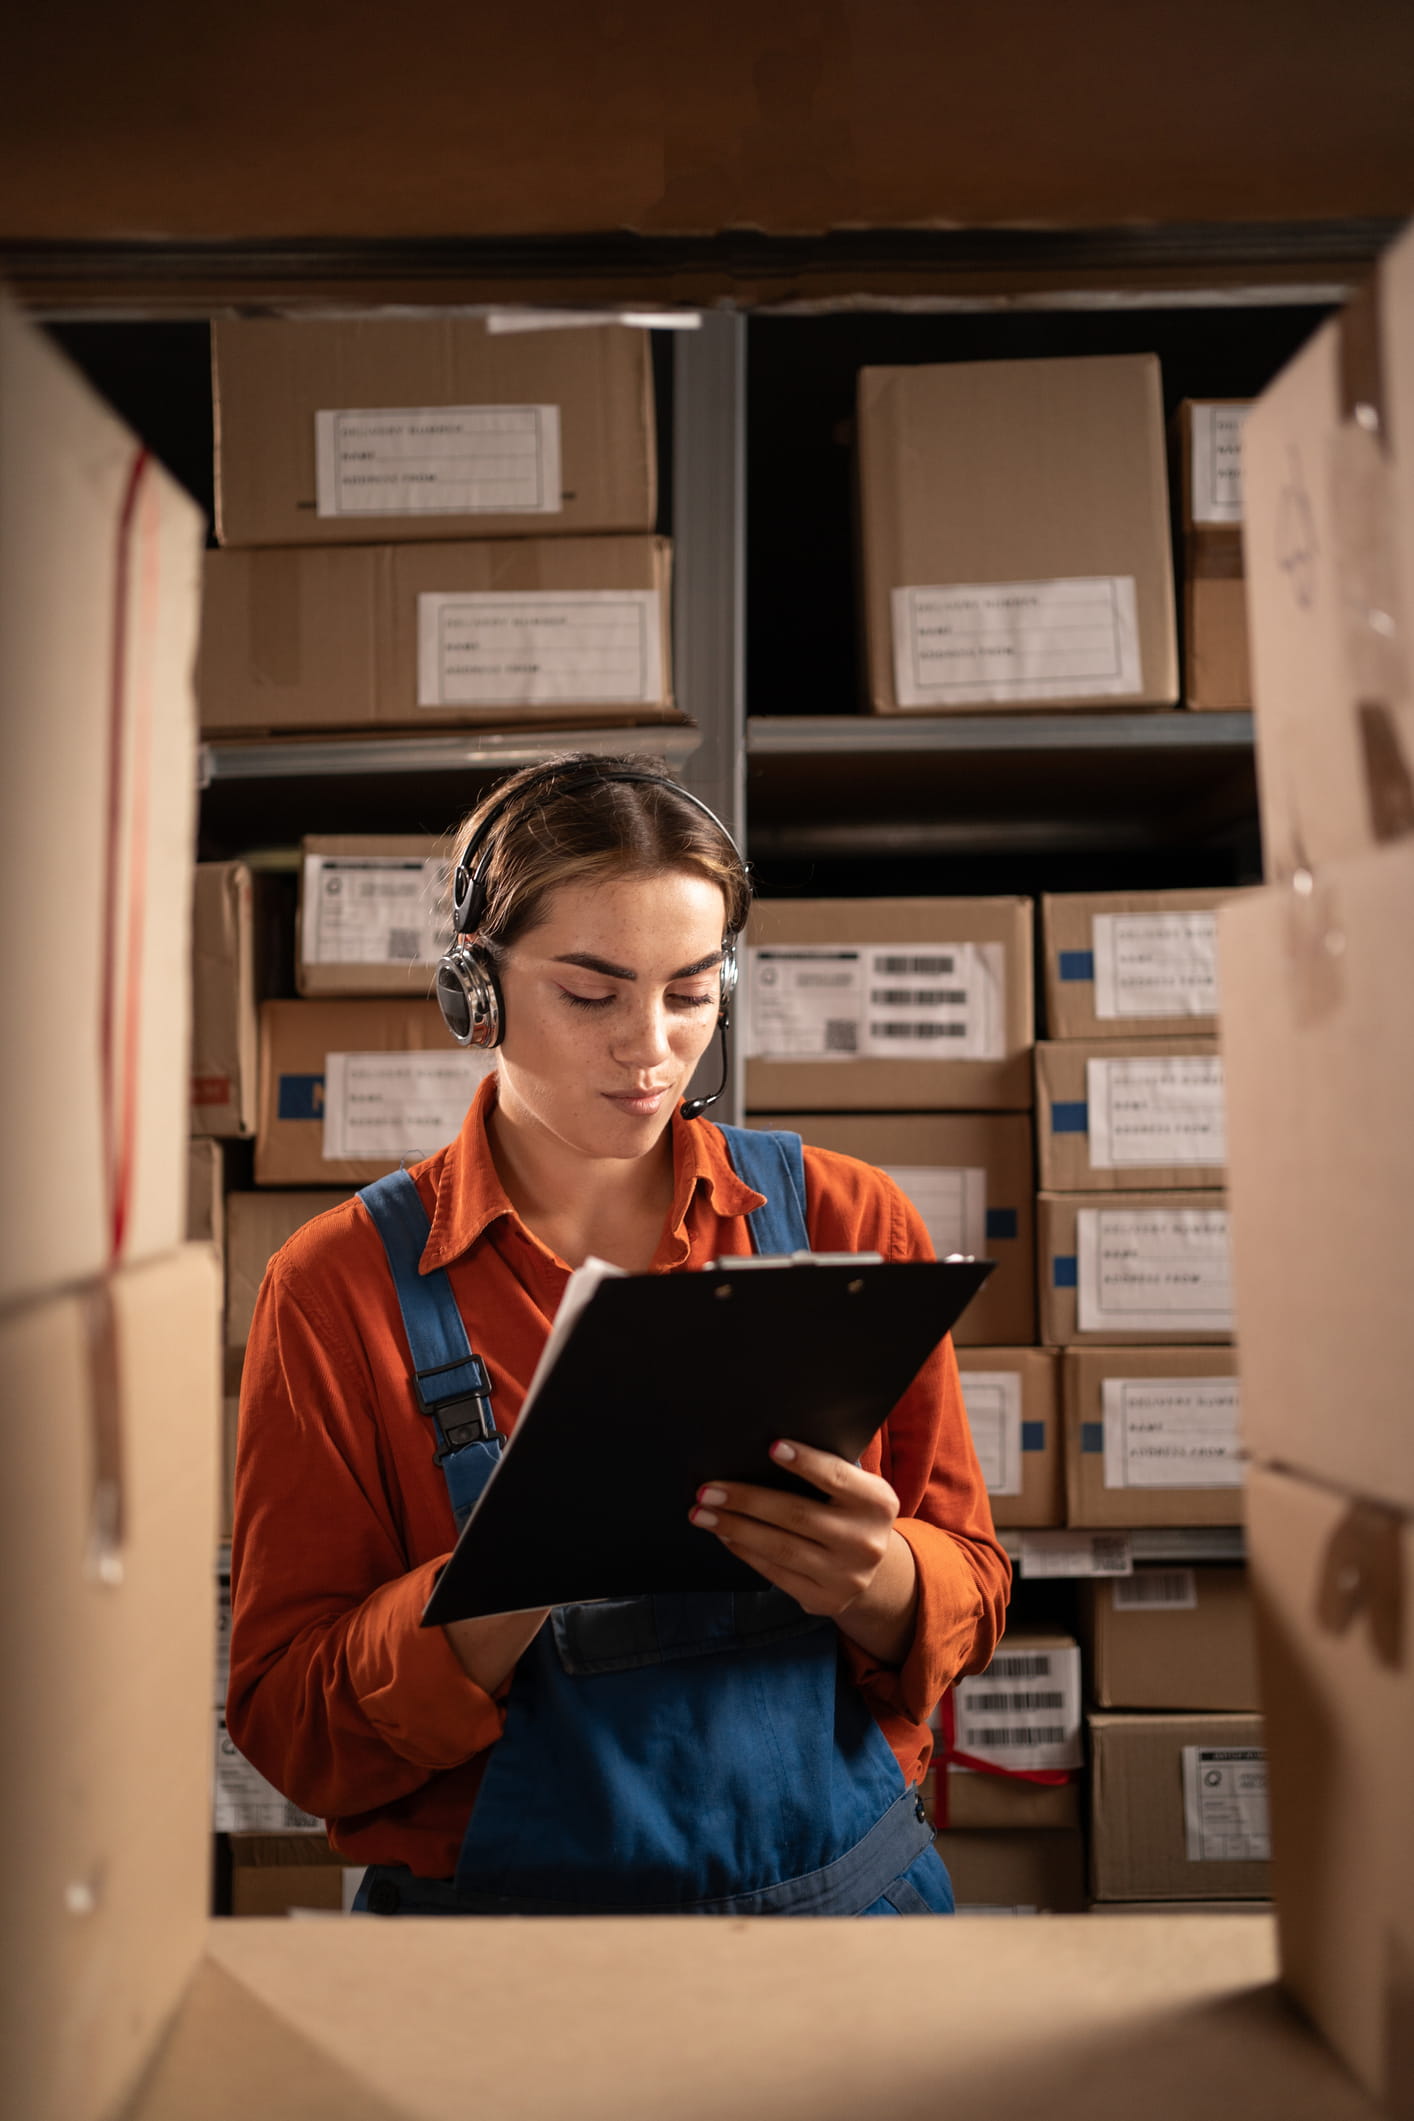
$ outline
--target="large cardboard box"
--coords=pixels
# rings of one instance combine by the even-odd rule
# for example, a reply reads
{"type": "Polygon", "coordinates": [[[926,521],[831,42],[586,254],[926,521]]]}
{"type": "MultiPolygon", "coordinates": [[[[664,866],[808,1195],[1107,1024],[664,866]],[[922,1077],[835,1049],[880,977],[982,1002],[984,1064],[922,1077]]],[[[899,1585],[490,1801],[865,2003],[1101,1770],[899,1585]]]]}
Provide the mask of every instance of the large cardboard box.
{"type": "Polygon", "coordinates": [[[1178,1900],[1271,1895],[1266,1765],[1262,1719],[1254,1714],[1125,1714],[1097,1713],[1088,1718],[1091,1744],[1091,1879],[1096,1900],[1178,1900]]]}
{"type": "Polygon", "coordinates": [[[1348,309],[1325,324],[1257,401],[1243,435],[1244,527],[1263,847],[1266,873],[1277,880],[1408,831],[1414,823],[1414,441],[1414,234],[1411,228],[1383,257],[1376,277],[1348,309]]]}
{"type": "Polygon", "coordinates": [[[1026,1114],[827,1115],[806,1113],[777,1115],[755,1124],[797,1132],[809,1144],[857,1158],[887,1171],[909,1197],[927,1225],[938,1258],[957,1252],[995,1260],[995,1271],[953,1329],[954,1344],[1028,1344],[1035,1340],[1034,1234],[1031,1118],[1026,1114]]]}
{"type": "Polygon", "coordinates": [[[1284,1978],[1321,2030],[1391,2114],[1414,2114],[1414,1834],[1411,1830],[1410,1781],[1414,1747],[1414,1665],[1410,1605],[1414,1576],[1414,1518],[1273,1469],[1255,1467],[1249,1494],[1249,1548],[1270,1751],[1274,1882],[1284,1978]]]}
{"type": "Polygon", "coordinates": [[[7,1923],[12,1944],[1,1994],[6,2109],[28,2121],[92,2121],[120,2110],[182,1997],[206,1923],[215,1503],[218,1284],[212,1254],[205,1245],[189,1247],[83,1287],[7,1311],[0,1326],[0,1396],[5,1406],[5,1476],[0,1488],[0,1662],[11,1707],[4,1779],[7,1923]]]}
{"type": "Polygon", "coordinates": [[[656,513],[656,456],[650,345],[646,332],[618,326],[498,336],[477,318],[446,317],[217,321],[212,331],[218,537],[226,547],[652,532],[656,513]]]}
{"type": "Polygon", "coordinates": [[[257,1185],[359,1187],[404,1163],[416,1162],[455,1137],[479,1081],[495,1066],[494,1055],[457,1048],[451,1041],[435,1001],[303,1000],[265,1002],[260,1017],[260,1108],[255,1157],[257,1185]]]}
{"type": "Polygon", "coordinates": [[[1083,1623],[1092,1698],[1100,1708],[1192,1710],[1260,1711],[1253,1609],[1246,1571],[1242,1567],[1137,1567],[1132,1576],[1086,1584],[1083,1623]]]}
{"type": "Polygon", "coordinates": [[[40,333],[0,302],[0,536],[5,562],[0,588],[0,892],[8,914],[0,930],[0,986],[6,1009],[5,1059],[0,1070],[0,1158],[12,1211],[0,1231],[0,1302],[18,1301],[100,1272],[111,1262],[160,1255],[181,1241],[185,1220],[191,897],[195,812],[195,718],[191,687],[203,526],[196,508],[40,333]]]}
{"type": "Polygon", "coordinates": [[[1056,1528],[1065,1522],[1058,1352],[1047,1348],[963,1345],[956,1351],[973,1442],[986,1479],[994,1523],[1000,1527],[1056,1528]]]}
{"type": "Polygon", "coordinates": [[[857,422],[868,706],[875,713],[967,711],[990,708],[1173,705],[1179,694],[1164,429],[1158,358],[1140,355],[864,369],[858,379],[857,422]]]}
{"type": "Polygon", "coordinates": [[[1218,1028],[1217,908],[1239,894],[1227,888],[1162,891],[1046,894],[1040,900],[1047,1036],[1050,1040],[1161,1038],[1215,1034],[1218,1028]]]}
{"type": "Polygon", "coordinates": [[[935,1834],[935,1847],[950,1872],[959,1913],[1000,1914],[1077,1913],[1086,1906],[1084,1839],[1075,1829],[981,1830],[948,1829],[935,1834]]]}
{"type": "Polygon", "coordinates": [[[450,941],[449,842],[423,836],[356,835],[352,836],[308,836],[303,840],[297,924],[296,980],[302,996],[394,995],[423,998],[430,993],[437,963],[450,941]]]}
{"type": "Polygon", "coordinates": [[[192,951],[193,1006],[189,1127],[193,1134],[227,1138],[253,1135],[256,1121],[258,1039],[252,873],[244,862],[198,864],[195,873],[192,951]]]}
{"type": "Polygon", "coordinates": [[[1183,535],[1184,705],[1195,710],[1243,710],[1251,707],[1251,685],[1242,543],[1241,435],[1249,400],[1186,400],[1178,408],[1180,506],[1183,535]]]}
{"type": "Polygon", "coordinates": [[[1232,1348],[1176,1347],[1068,1348],[1061,1359],[1068,1522],[1076,1526],[1205,1525],[1241,1523],[1243,1502],[1238,1377],[1232,1348]]]}
{"type": "Polygon", "coordinates": [[[749,921],[740,1009],[746,1056],[746,1104],[752,1112],[826,1111],[1029,1110],[1032,1102],[1030,1051],[1034,1036],[1031,901],[1022,898],[964,899],[897,898],[757,901],[749,921]]]}
{"type": "Polygon", "coordinates": [[[1227,1342],[1233,1331],[1227,1207],[1222,1193],[1171,1191],[1106,1195],[1041,1193],[1037,1203],[1040,1337],[1046,1345],[1116,1345],[1227,1342]]]}
{"type": "Polygon", "coordinates": [[[1223,912],[1220,928],[1223,983],[1230,1000],[1222,1038],[1229,1097],[1233,1266],[1241,1339],[1245,1440],[1251,1452],[1414,1511],[1414,1426],[1408,1417],[1414,1360],[1414,1130],[1409,1087],[1414,1078],[1414,841],[1330,865],[1307,893],[1272,887],[1223,912]]]}
{"type": "Polygon", "coordinates": [[[202,729],[209,735],[294,730],[646,723],[674,720],[670,633],[671,548],[665,540],[647,536],[574,538],[210,552],[206,555],[198,691],[202,729]]]}
{"type": "Polygon", "coordinates": [[[1215,1038],[1169,1038],[1158,1040],[1043,1042],[1035,1048],[1037,1152],[1041,1187],[1053,1191],[1114,1191],[1221,1187],[1225,1174],[1225,1136],[1222,1064],[1215,1038]]]}
{"type": "Polygon", "coordinates": [[[1046,1784],[1018,1777],[944,1766],[937,1762],[926,1778],[925,1802],[936,1830],[1019,1832],[1081,1830],[1081,1782],[1077,1776],[1046,1784]]]}

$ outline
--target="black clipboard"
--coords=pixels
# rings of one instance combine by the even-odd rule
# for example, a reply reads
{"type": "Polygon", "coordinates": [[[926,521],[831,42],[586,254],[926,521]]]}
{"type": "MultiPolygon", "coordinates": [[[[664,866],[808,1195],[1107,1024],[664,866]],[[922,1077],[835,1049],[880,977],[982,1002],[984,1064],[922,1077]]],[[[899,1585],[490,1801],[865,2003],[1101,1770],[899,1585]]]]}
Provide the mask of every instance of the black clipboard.
{"type": "Polygon", "coordinates": [[[597,1286],[513,1434],[423,1612],[423,1626],[523,1609],[663,1593],[763,1589],[764,1579],[687,1518],[699,1485],[717,1477],[819,1495],[768,1457],[770,1443],[785,1435],[853,1460],[861,1453],[993,1268],[981,1260],[885,1263],[836,1257],[798,1263],[736,1261],[691,1274],[613,1276],[597,1286]]]}

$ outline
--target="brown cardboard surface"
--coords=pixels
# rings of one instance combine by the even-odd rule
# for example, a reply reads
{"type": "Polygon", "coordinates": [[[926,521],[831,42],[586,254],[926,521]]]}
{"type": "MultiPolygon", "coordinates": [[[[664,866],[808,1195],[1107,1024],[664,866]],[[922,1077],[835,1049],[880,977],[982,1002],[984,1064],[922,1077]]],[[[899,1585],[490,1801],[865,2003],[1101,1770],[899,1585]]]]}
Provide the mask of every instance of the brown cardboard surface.
{"type": "Polygon", "coordinates": [[[221,1143],[207,1136],[191,1139],[188,1146],[187,1207],[184,1235],[189,1242],[205,1242],[213,1247],[219,1270],[224,1258],[225,1233],[224,1182],[224,1158],[221,1143]]]}
{"type": "MultiPolygon", "coordinates": [[[[1191,1606],[1118,1607],[1114,1581],[1097,1581],[1084,1587],[1085,1634],[1093,1699],[1100,1708],[1260,1711],[1254,1623],[1246,1570],[1200,1565],[1177,1573],[1191,1580],[1195,1601],[1191,1606]]],[[[1175,1575],[1173,1570],[1138,1568],[1132,1581],[1136,1589],[1175,1575]]]]}
{"type": "Polygon", "coordinates": [[[1319,1485],[1258,1466],[1251,1473],[1249,1551],[1268,1716],[1274,1876],[1284,1976],[1319,2028],[1392,2113],[1414,2114],[1414,2060],[1408,2044],[1414,2009],[1414,1839],[1410,1832],[1410,1764],[1414,1756],[1414,1645],[1410,1644],[1414,1591],[1414,1519],[1362,1505],[1319,1485]]]}
{"type": "Polygon", "coordinates": [[[653,530],[656,512],[656,466],[651,357],[647,332],[618,326],[496,335],[478,318],[444,316],[340,320],[218,320],[212,332],[217,534],[224,546],[367,544],[371,541],[561,536],[653,530]],[[315,416],[318,411],[558,405],[560,409],[561,505],[554,513],[403,514],[320,517],[316,512],[315,416]]]}
{"type": "Polygon", "coordinates": [[[348,1198],[348,1189],[231,1192],[226,1201],[226,1282],[225,1345],[232,1353],[244,1349],[259,1288],[271,1256],[307,1221],[348,1198]]]}
{"type": "Polygon", "coordinates": [[[1234,539],[1190,534],[1185,541],[1183,604],[1185,657],[1184,706],[1193,711],[1246,711],[1252,707],[1251,663],[1247,611],[1247,587],[1240,570],[1241,552],[1234,539]]]}
{"type": "Polygon", "coordinates": [[[1271,1864],[1260,1860],[1190,1860],[1185,1834],[1182,1756],[1184,1747],[1243,1748],[1263,1746],[1263,1719],[1252,1715],[1208,1713],[1131,1715],[1099,1713],[1088,1718],[1091,1746],[1091,1881],[1097,1900],[1154,1900],[1227,1897],[1269,1897],[1271,1864]]]}
{"type": "Polygon", "coordinates": [[[218,1282],[210,1249],[201,1244],[120,1272],[105,1283],[8,1311],[0,1328],[0,1394],[6,1409],[6,1465],[0,1545],[0,1659],[13,1705],[2,1792],[4,1814],[14,1825],[6,1852],[7,1919],[14,1942],[3,1987],[6,2104],[27,2121],[99,2121],[121,2106],[180,1999],[201,1951],[206,1920],[214,1595],[218,1282]]]}
{"type": "Polygon", "coordinates": [[[1414,842],[1331,864],[1308,895],[1273,887],[1224,912],[1219,928],[1224,991],[1231,997],[1223,1037],[1229,1103],[1233,1258],[1240,1331],[1245,1441],[1251,1452],[1414,1511],[1414,1428],[1409,1421],[1409,1380],[1414,1371],[1414,1308],[1409,1297],[1414,1248],[1414,1129],[1410,1126],[1409,1087],[1414,1075],[1414,985],[1407,976],[1414,923],[1414,842]]]}
{"type": "Polygon", "coordinates": [[[464,529],[454,542],[306,546],[283,549],[214,551],[205,554],[202,643],[197,686],[202,732],[228,734],[295,730],[493,726],[619,725],[681,719],[673,705],[671,649],[671,546],[652,536],[469,538],[464,529]],[[429,706],[419,704],[419,598],[431,594],[513,594],[652,591],[658,614],[660,653],[648,673],[656,689],[648,700],[609,702],[568,696],[534,704],[510,699],[475,705],[429,706]]]}
{"type": "Polygon", "coordinates": [[[1262,834],[1266,874],[1277,880],[1408,831],[1414,823],[1414,380],[1414,229],[1384,254],[1374,285],[1317,333],[1257,402],[1244,430],[1245,539],[1262,834]]]}
{"type": "Polygon", "coordinates": [[[1253,1917],[1270,1922],[1273,1912],[1273,1903],[1267,1899],[1191,1902],[1166,1901],[1130,1902],[1091,1902],[1088,1912],[1093,1915],[1112,1916],[1204,1916],[1229,1915],[1253,1917]]]}
{"type": "Polygon", "coordinates": [[[981,711],[996,706],[1170,705],[1179,697],[1165,443],[1157,357],[1137,355],[863,369],[858,379],[857,418],[868,708],[875,713],[981,711]],[[1121,694],[1105,694],[1082,678],[1054,693],[1013,687],[1003,704],[943,693],[916,710],[900,706],[892,599],[897,589],[968,584],[1019,585],[1069,578],[1117,576],[1134,579],[1139,654],[1134,683],[1121,694]]]}
{"type": "Polygon", "coordinates": [[[1078,1829],[974,1831],[950,1828],[935,1835],[935,1845],[952,1877],[957,1908],[999,1913],[1062,1914],[1079,1912],[1085,1905],[1083,1837],[1078,1829]]]}
{"type": "Polygon", "coordinates": [[[301,844],[303,861],[300,874],[295,961],[298,992],[305,997],[327,996],[396,995],[406,998],[424,998],[431,990],[436,961],[384,958],[353,962],[320,962],[313,956],[317,926],[309,903],[310,857],[335,856],[362,858],[374,862],[403,856],[429,861],[441,860],[440,875],[447,876],[449,865],[449,841],[425,835],[306,835],[301,844]]]}
{"type": "MultiPolygon", "coordinates": [[[[1207,1324],[1180,1330],[1184,1312],[1176,1308],[1161,1327],[1121,1330],[1111,1323],[1094,1328],[1080,1326],[1077,1288],[1079,1219],[1153,1210],[1153,1219],[1164,1228],[1172,1227],[1172,1218],[1191,1214],[1202,1217],[1225,1210],[1226,1196],[1220,1192],[1178,1191],[1114,1194],[1039,1194],[1037,1204],[1039,1312],[1041,1341],[1051,1345],[1167,1345],[1174,1342],[1223,1344],[1231,1340],[1231,1330],[1207,1324]]],[[[1098,1220],[1089,1226],[1099,1231],[1102,1245],[1105,1223],[1098,1220]]]]}
{"type": "Polygon", "coordinates": [[[878,1166],[918,1166],[952,1170],[979,1169],[985,1172],[987,1218],[984,1255],[996,1262],[995,1271],[953,1329],[954,1344],[1028,1344],[1035,1339],[1034,1231],[1031,1120],[1029,1114],[801,1114],[781,1114],[753,1124],[800,1133],[806,1143],[878,1166]]]}
{"type": "Polygon", "coordinates": [[[223,1137],[249,1136],[255,1132],[258,1046],[252,873],[243,861],[197,865],[193,903],[192,976],[193,1007],[189,1125],[193,1134],[223,1137]]]}
{"type": "Polygon", "coordinates": [[[741,1013],[747,1034],[746,1105],[752,1112],[827,1111],[1030,1110],[1032,1100],[1030,1049],[1034,1035],[1032,976],[1032,902],[1022,898],[962,899],[897,898],[757,901],[749,920],[741,1013]],[[1004,950],[1004,1021],[1001,1057],[989,1060],[875,1059],[768,1059],[749,1055],[750,950],[799,944],[996,943],[1004,950]]]}
{"type": "Polygon", "coordinates": [[[1088,1106],[1089,1063],[1134,1060],[1153,1063],[1172,1058],[1217,1059],[1219,1050],[1216,1038],[1170,1037],[1159,1040],[1053,1041],[1038,1043],[1035,1051],[1037,1158],[1040,1186],[1049,1191],[1125,1191],[1222,1187],[1225,1169],[1222,1163],[1096,1164],[1088,1106]]]}
{"type": "Polygon", "coordinates": [[[241,1833],[230,1835],[232,1916],[247,1918],[284,1915],[295,1909],[316,1909],[342,1913],[344,1868],[341,1856],[330,1848],[323,1833],[241,1833]]]}
{"type": "Polygon", "coordinates": [[[1231,889],[1192,889],[1164,891],[1044,894],[1040,901],[1047,1037],[1053,1040],[1142,1038],[1146,1039],[1212,1034],[1219,1028],[1216,1009],[1197,1007],[1204,984],[1215,997],[1215,943],[1194,962],[1206,967],[1207,979],[1188,993],[1195,1007],[1169,1016],[1098,1016],[1092,960],[1096,949],[1095,917],[1136,916],[1148,921],[1157,916],[1209,913],[1241,894],[1231,889]]]}
{"type": "Polygon", "coordinates": [[[1103,1445],[1103,1388],[1106,1380],[1230,1378],[1236,1374],[1236,1356],[1229,1346],[1073,1347],[1060,1358],[1068,1521],[1077,1526],[1203,1525],[1242,1523],[1244,1494],[1240,1487],[1164,1486],[1106,1487],[1103,1445]]]}
{"type": "Polygon", "coordinates": [[[1058,1356],[1055,1349],[1026,1347],[960,1346],[957,1355],[965,1401],[971,1376],[1011,1374],[1020,1379],[1021,1441],[1021,1492],[1014,1495],[988,1491],[994,1523],[1002,1527],[1059,1527],[1065,1520],[1058,1356]]]}
{"type": "Polygon", "coordinates": [[[1018,1777],[935,1767],[926,1778],[925,1795],[930,1817],[939,1829],[1024,1832],[1081,1829],[1080,1786],[1078,1778],[1055,1784],[1034,1783],[1018,1777]]]}
{"type": "Polygon", "coordinates": [[[0,597],[0,719],[4,730],[0,802],[0,895],[10,914],[0,930],[0,982],[8,1023],[0,1085],[0,1158],[11,1200],[24,1205],[0,1231],[0,1301],[22,1300],[102,1271],[111,1260],[157,1256],[180,1242],[185,1216],[192,851],[196,784],[191,684],[202,530],[199,511],[40,333],[0,303],[0,538],[6,558],[0,597]]]}

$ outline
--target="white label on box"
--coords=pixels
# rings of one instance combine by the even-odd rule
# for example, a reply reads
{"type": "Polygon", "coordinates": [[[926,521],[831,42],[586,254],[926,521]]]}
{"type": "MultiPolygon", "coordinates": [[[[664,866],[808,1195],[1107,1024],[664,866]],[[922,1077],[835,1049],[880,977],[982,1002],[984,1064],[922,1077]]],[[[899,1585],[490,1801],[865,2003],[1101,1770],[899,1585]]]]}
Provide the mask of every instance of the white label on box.
{"type": "Polygon", "coordinates": [[[989,1495],[1016,1496],[1022,1493],[1022,1455],[1021,1448],[1022,1402],[1021,1379],[1015,1371],[987,1372],[967,1370],[961,1376],[964,1401],[974,1447],[989,1495]]]}
{"type": "Polygon", "coordinates": [[[450,918],[445,903],[449,865],[437,857],[326,855],[304,856],[301,944],[303,961],[307,965],[370,964],[435,965],[450,941],[450,918]]]}
{"type": "Polygon", "coordinates": [[[992,1060],[1005,1053],[1005,946],[1000,943],[908,943],[893,944],[760,946],[747,950],[747,1055],[772,1059],[843,1060],[865,1058],[992,1060]]]}
{"type": "Polygon", "coordinates": [[[1116,1580],[1111,1596],[1114,1611],[1139,1611],[1195,1610],[1198,1604],[1195,1571],[1190,1568],[1161,1569],[1147,1568],[1135,1571],[1129,1578],[1116,1580]]]}
{"type": "Polygon", "coordinates": [[[1155,1208],[1140,1209],[1081,1209],[1077,1215],[1077,1323],[1081,1331],[1230,1333],[1233,1326],[1228,1219],[1227,1209],[1155,1208]]]}
{"type": "Polygon", "coordinates": [[[559,405],[508,405],[316,410],[316,498],[319,517],[416,515],[555,514],[562,512],[559,405]]]}
{"type": "Polygon", "coordinates": [[[913,1203],[924,1223],[938,1258],[953,1256],[982,1257],[985,1251],[987,1175],[983,1167],[904,1166],[881,1166],[913,1203]]]}
{"type": "Polygon", "coordinates": [[[1163,1056],[1150,1059],[1088,1059],[1086,1072],[1090,1168],[1099,1170],[1130,1167],[1221,1166],[1227,1161],[1222,1064],[1219,1056],[1163,1056]]]}
{"type": "Polygon", "coordinates": [[[1121,1577],[1131,1575],[1133,1567],[1132,1547],[1129,1535],[1123,1532],[1029,1531],[1021,1535],[1021,1576],[1034,1579],[1121,1577]]]}
{"type": "Polygon", "coordinates": [[[1097,1020],[1217,1015],[1218,1009],[1216,954],[1216,914],[1212,910],[1163,913],[1096,915],[1093,920],[1094,1004],[1097,1020]]]}
{"type": "Polygon", "coordinates": [[[418,597],[418,706],[431,707],[553,704],[562,702],[634,705],[661,701],[664,693],[658,592],[645,590],[422,593],[418,597]]]}
{"type": "Polygon", "coordinates": [[[1134,577],[1088,577],[1019,582],[897,587],[891,591],[896,698],[899,706],[958,705],[1070,698],[1077,696],[1134,697],[1142,691],[1134,577]]]}
{"type": "Polygon", "coordinates": [[[1245,1862],[1270,1860],[1270,1844],[1266,1752],[1260,1748],[1222,1748],[1186,1746],[1182,1750],[1186,1848],[1189,1862],[1245,1862]]]}
{"type": "Polygon", "coordinates": [[[1104,1484],[1107,1489],[1162,1488],[1240,1488],[1243,1478],[1239,1436],[1239,1387],[1237,1377],[1200,1377],[1165,1379],[1116,1377],[1102,1380],[1104,1484]]]}
{"type": "Polygon", "coordinates": [[[1195,525],[1242,523],[1241,432],[1249,407],[1239,403],[1195,404],[1191,409],[1191,516],[1195,525]]]}
{"type": "Polygon", "coordinates": [[[1080,1652],[1077,1646],[1058,1646],[1044,1650],[998,1651],[986,1672],[959,1680],[953,1690],[956,1751],[1008,1769],[1065,1771],[1082,1765],[1080,1652]]]}
{"type": "Polygon", "coordinates": [[[324,1821],[307,1814],[279,1793],[240,1753],[227,1731],[223,1712],[215,1716],[215,1749],[213,1803],[213,1827],[216,1832],[264,1831],[273,1832],[320,1830],[324,1821]]]}
{"type": "Polygon", "coordinates": [[[455,1138],[480,1080],[495,1067],[494,1056],[481,1051],[429,1051],[330,1053],[325,1056],[325,1106],[322,1157],[327,1160],[415,1161],[455,1138]]]}

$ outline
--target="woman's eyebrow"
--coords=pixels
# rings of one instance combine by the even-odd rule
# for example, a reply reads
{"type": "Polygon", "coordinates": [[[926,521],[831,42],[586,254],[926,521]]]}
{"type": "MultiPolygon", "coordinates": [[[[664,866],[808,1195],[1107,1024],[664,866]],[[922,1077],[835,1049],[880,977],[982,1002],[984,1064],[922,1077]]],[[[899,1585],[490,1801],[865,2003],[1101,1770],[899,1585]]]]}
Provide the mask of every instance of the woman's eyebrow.
{"type": "MultiPolygon", "coordinates": [[[[607,977],[627,981],[635,981],[639,975],[633,970],[613,963],[588,953],[568,953],[557,957],[552,961],[580,967],[607,977]]],[[[693,964],[680,968],[668,976],[669,981],[690,977],[721,964],[723,952],[719,949],[693,964]]]]}

